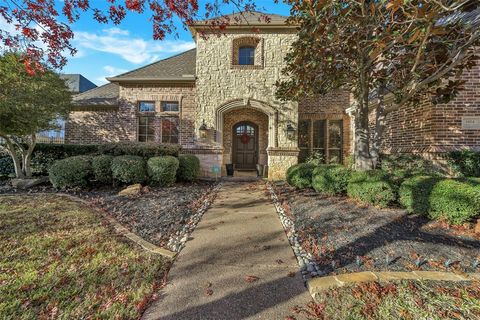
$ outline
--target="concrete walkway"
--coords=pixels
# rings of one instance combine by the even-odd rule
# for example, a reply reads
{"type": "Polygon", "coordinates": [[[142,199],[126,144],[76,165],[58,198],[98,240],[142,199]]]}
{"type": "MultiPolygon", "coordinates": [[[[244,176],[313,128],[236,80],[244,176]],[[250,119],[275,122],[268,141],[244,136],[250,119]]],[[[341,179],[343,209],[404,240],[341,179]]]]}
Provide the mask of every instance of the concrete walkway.
{"type": "Polygon", "coordinates": [[[212,207],[207,211],[176,260],[168,276],[168,284],[162,291],[159,298],[144,315],[144,319],[264,319],[283,319],[290,315],[295,315],[296,319],[302,319],[290,311],[293,306],[307,303],[311,298],[303,284],[294,255],[263,183],[226,183],[221,189],[212,207]],[[248,276],[258,277],[257,281],[249,282],[244,279],[248,276]]]}

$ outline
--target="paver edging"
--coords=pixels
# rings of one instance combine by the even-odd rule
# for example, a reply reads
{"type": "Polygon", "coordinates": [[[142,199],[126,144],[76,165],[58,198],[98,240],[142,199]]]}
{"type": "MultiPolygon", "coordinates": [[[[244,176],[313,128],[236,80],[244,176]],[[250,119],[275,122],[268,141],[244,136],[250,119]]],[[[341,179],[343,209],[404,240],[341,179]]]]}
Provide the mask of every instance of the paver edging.
{"type": "Polygon", "coordinates": [[[445,281],[461,282],[468,281],[480,281],[480,273],[471,273],[459,274],[451,272],[429,271],[394,272],[368,272],[361,272],[314,278],[307,280],[307,286],[308,290],[313,299],[316,300],[319,293],[332,288],[344,287],[342,286],[372,281],[377,281],[381,282],[405,280],[424,281],[424,280],[445,281]]]}

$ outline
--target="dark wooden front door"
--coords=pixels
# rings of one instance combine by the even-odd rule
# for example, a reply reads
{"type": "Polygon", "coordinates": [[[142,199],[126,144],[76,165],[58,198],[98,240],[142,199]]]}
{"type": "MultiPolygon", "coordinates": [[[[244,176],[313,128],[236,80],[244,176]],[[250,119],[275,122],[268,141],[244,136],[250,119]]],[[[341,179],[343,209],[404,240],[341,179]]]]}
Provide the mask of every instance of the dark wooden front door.
{"type": "Polygon", "coordinates": [[[235,165],[235,169],[246,170],[255,170],[257,162],[258,146],[258,128],[255,124],[248,122],[241,122],[236,124],[233,128],[233,164],[235,165]]]}

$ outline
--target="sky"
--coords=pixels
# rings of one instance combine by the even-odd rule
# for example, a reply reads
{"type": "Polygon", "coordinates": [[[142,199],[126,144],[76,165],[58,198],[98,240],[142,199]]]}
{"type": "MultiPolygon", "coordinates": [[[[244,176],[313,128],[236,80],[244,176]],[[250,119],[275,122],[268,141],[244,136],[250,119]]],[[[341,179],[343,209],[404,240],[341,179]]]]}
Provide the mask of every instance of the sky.
{"type": "MultiPolygon", "coordinates": [[[[71,26],[75,36],[73,43],[78,51],[74,57],[68,56],[68,62],[61,72],[66,73],[79,73],[99,86],[108,82],[105,78],[123,73],[196,47],[190,32],[184,28],[180,22],[176,22],[178,36],[172,35],[167,35],[164,41],[153,40],[152,33],[152,26],[147,15],[129,13],[124,21],[119,25],[108,25],[96,23],[89,15],[84,16],[71,26]]],[[[262,12],[288,15],[289,7],[283,3],[275,4],[273,0],[256,0],[257,9],[262,12]]],[[[221,10],[223,14],[232,13],[233,8],[226,6],[221,10]]],[[[104,2],[104,0],[91,0],[91,4],[100,1],[104,2]]],[[[207,0],[200,0],[202,7],[207,0]]]]}

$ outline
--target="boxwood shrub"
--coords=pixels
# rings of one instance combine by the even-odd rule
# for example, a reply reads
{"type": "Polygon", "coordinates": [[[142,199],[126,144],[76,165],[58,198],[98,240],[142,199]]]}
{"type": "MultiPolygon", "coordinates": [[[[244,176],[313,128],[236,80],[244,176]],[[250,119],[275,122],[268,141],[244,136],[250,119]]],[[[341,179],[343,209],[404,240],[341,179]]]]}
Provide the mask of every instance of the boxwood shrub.
{"type": "Polygon", "coordinates": [[[111,166],[112,173],[114,179],[123,183],[129,184],[144,183],[147,179],[147,173],[146,169],[145,160],[139,156],[127,155],[119,156],[113,158],[111,166]]]}
{"type": "Polygon", "coordinates": [[[454,175],[462,177],[480,177],[480,152],[475,152],[471,150],[465,149],[458,151],[453,151],[448,154],[448,163],[451,170],[454,175]]]}
{"type": "Polygon", "coordinates": [[[379,170],[371,170],[369,171],[356,171],[352,172],[349,181],[347,188],[347,192],[348,196],[361,202],[371,204],[380,207],[386,207],[396,200],[396,196],[395,187],[389,176],[386,172],[379,170]]]}
{"type": "Polygon", "coordinates": [[[451,179],[428,176],[416,176],[404,181],[400,188],[399,195],[399,202],[406,208],[408,212],[413,212],[421,214],[425,214],[434,219],[445,219],[449,222],[455,224],[461,224],[468,221],[480,215],[480,178],[456,179],[451,179]]]}
{"type": "Polygon", "coordinates": [[[15,173],[14,164],[12,158],[8,155],[4,155],[6,156],[0,156],[0,176],[9,176],[14,174],[15,173]]]}
{"type": "Polygon", "coordinates": [[[91,156],[75,156],[55,161],[49,170],[49,179],[53,186],[58,189],[81,188],[88,186],[92,173],[91,156]]]}
{"type": "Polygon", "coordinates": [[[111,184],[113,181],[113,177],[111,165],[114,157],[110,155],[99,155],[92,158],[92,167],[94,176],[97,181],[101,183],[107,184],[111,184]]]}
{"type": "Polygon", "coordinates": [[[312,187],[318,192],[322,194],[329,195],[337,195],[346,193],[351,171],[347,167],[340,165],[320,165],[313,170],[312,183],[312,187]]]}
{"type": "Polygon", "coordinates": [[[123,155],[133,155],[142,157],[146,160],[152,157],[163,156],[173,156],[177,157],[179,153],[180,149],[179,145],[168,144],[146,143],[121,142],[119,143],[112,143],[104,144],[99,146],[99,153],[104,154],[108,154],[116,156],[123,155]]]}
{"type": "Polygon", "coordinates": [[[147,163],[148,173],[150,179],[153,184],[163,186],[168,186],[174,184],[176,180],[177,171],[179,167],[179,160],[172,156],[165,156],[163,157],[153,157],[149,159],[147,163]]]}
{"type": "Polygon", "coordinates": [[[200,174],[200,161],[197,156],[191,155],[180,155],[178,159],[179,161],[179,167],[177,173],[177,179],[181,181],[193,181],[197,179],[200,174]]]}
{"type": "Polygon", "coordinates": [[[300,163],[289,168],[286,175],[287,181],[290,185],[300,189],[312,187],[312,179],[313,171],[316,166],[310,163],[300,163]]]}

